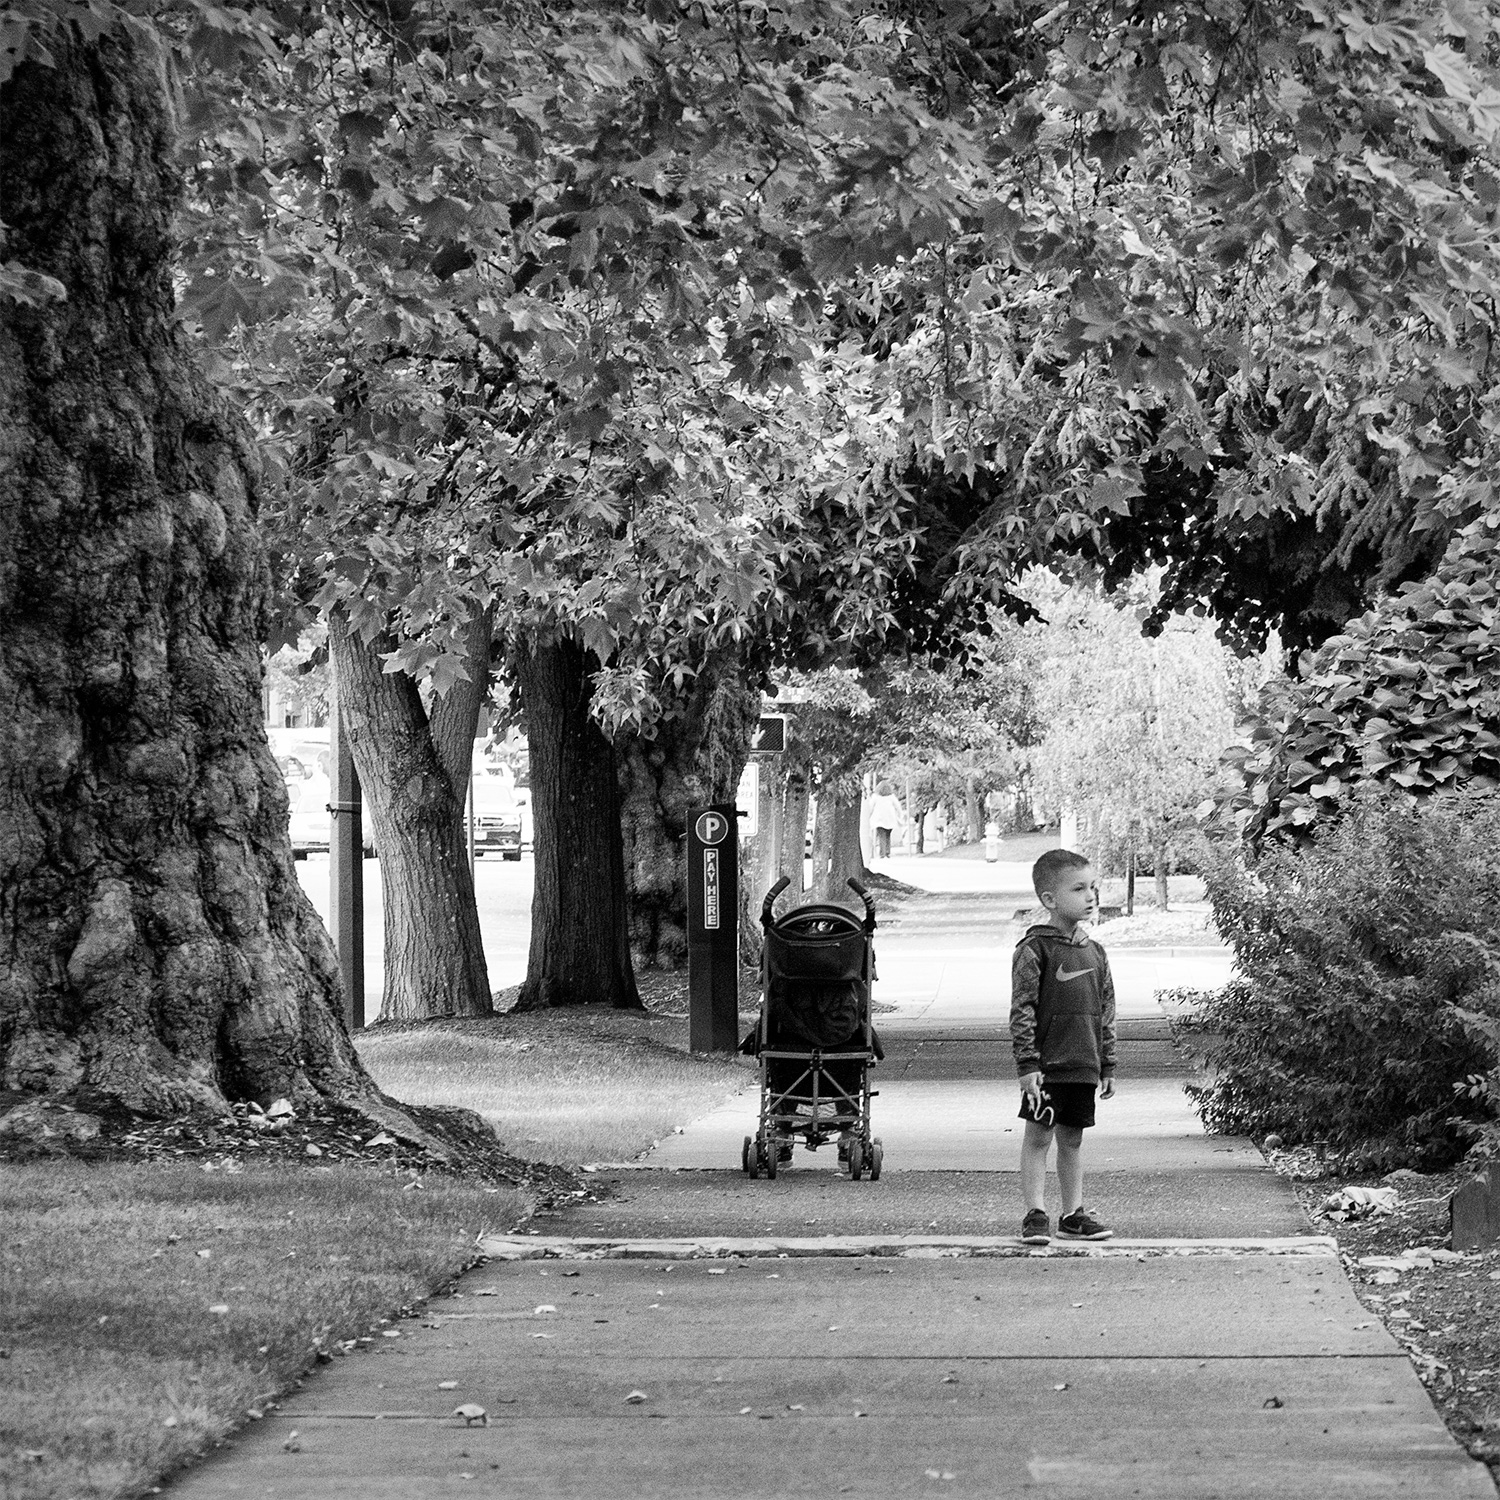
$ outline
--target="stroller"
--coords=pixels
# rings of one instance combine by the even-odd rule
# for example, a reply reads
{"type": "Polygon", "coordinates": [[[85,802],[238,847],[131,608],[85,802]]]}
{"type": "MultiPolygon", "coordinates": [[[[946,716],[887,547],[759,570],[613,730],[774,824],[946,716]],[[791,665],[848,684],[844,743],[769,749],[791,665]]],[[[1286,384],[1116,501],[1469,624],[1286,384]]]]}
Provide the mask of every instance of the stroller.
{"type": "Polygon", "coordinates": [[[795,1137],[800,1134],[811,1151],[836,1137],[851,1180],[880,1178],[883,1153],[881,1142],[871,1136],[869,1067],[884,1055],[870,1019],[871,984],[874,977],[873,934],[876,924],[874,901],[855,880],[848,883],[865,905],[864,919],[837,905],[807,905],[774,919],[774,902],[789,883],[784,876],[766,895],[760,916],[765,938],[762,964],[763,1002],[757,1025],[739,1049],[760,1058],[760,1105],[757,1135],[744,1137],[741,1166],[748,1176],[776,1178],[778,1165],[790,1161],[795,1137]]]}

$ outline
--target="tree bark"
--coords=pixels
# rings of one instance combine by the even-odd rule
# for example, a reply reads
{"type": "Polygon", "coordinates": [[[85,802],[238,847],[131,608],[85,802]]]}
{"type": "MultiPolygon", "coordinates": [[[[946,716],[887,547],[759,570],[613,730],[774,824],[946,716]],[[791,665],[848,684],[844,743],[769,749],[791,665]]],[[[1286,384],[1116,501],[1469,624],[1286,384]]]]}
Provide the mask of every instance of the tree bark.
{"type": "Polygon", "coordinates": [[[1160,911],[1167,912],[1169,897],[1167,840],[1164,831],[1158,831],[1153,838],[1153,855],[1155,867],[1155,879],[1157,906],[1160,911]]]}
{"type": "Polygon", "coordinates": [[[528,972],[515,1008],[520,1010],[589,1003],[607,1004],[617,1008],[642,1008],[630,959],[619,788],[614,747],[589,712],[593,657],[574,641],[522,642],[512,654],[512,666],[526,712],[534,817],[535,879],[528,972]]]}
{"type": "Polygon", "coordinates": [[[64,24],[47,39],[55,67],[24,62],[0,89],[0,187],[12,261],[60,282],[65,298],[5,306],[0,338],[0,921],[0,1088],[91,1109],[163,1114],[224,1109],[228,1099],[378,1098],[347,1037],[333,946],[294,876],[285,792],[260,721],[260,648],[269,577],[256,528],[258,465],[242,426],[204,381],[174,324],[170,224],[179,191],[166,52],[144,27],[120,25],[90,43],[64,24]]]}
{"type": "Polygon", "coordinates": [[[819,790],[814,800],[814,814],[809,878],[804,889],[820,901],[826,892],[833,844],[834,795],[830,787],[819,790]]]}
{"type": "Polygon", "coordinates": [[[790,879],[788,890],[791,895],[801,895],[807,885],[807,823],[810,795],[808,776],[803,772],[795,772],[788,779],[785,793],[783,823],[783,851],[781,873],[790,879]]]}
{"type": "Polygon", "coordinates": [[[709,803],[733,801],[748,755],[748,749],[759,714],[760,694],[744,686],[736,662],[724,661],[707,664],[682,699],[656,726],[651,740],[637,734],[622,735],[616,743],[622,798],[622,831],[630,946],[637,962],[646,967],[677,968],[687,960],[686,835],[689,809],[709,803]]]}
{"type": "Polygon", "coordinates": [[[833,821],[831,859],[826,899],[842,901],[849,900],[848,881],[853,879],[863,884],[868,878],[869,873],[865,863],[861,838],[861,791],[856,783],[848,793],[835,796],[833,821]]]}
{"type": "MultiPolygon", "coordinates": [[[[492,1005],[462,818],[470,764],[458,751],[471,748],[481,694],[467,693],[465,701],[444,710],[440,699],[430,717],[415,681],[408,673],[385,673],[376,651],[352,634],[346,617],[336,612],[329,617],[329,645],[339,687],[341,710],[381,863],[384,916],[384,988],[379,1020],[488,1015],[492,1005]],[[466,740],[462,714],[469,714],[466,740]]],[[[488,621],[484,621],[482,649],[474,647],[487,669],[488,621]]]]}
{"type": "Polygon", "coordinates": [[[432,698],[427,703],[428,724],[437,757],[457,797],[461,842],[467,843],[463,817],[473,765],[474,748],[480,713],[488,695],[490,680],[490,658],[494,635],[495,610],[493,606],[473,615],[464,630],[464,650],[469,677],[454,683],[445,696],[432,698]]]}
{"type": "Polygon", "coordinates": [[[823,791],[818,798],[817,825],[814,837],[814,878],[811,890],[818,901],[847,903],[851,898],[847,883],[851,878],[864,883],[868,877],[860,836],[861,793],[857,782],[847,792],[823,791]]]}

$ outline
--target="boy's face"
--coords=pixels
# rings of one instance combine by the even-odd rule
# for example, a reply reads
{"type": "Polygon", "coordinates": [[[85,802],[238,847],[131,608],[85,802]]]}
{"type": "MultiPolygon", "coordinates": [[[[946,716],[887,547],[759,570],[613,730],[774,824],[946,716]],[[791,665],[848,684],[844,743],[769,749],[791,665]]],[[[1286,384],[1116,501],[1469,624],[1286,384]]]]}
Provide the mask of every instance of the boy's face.
{"type": "Polygon", "coordinates": [[[1092,866],[1082,866],[1065,871],[1052,890],[1041,894],[1042,903],[1057,924],[1070,928],[1088,919],[1092,913],[1097,892],[1097,882],[1092,866]]]}

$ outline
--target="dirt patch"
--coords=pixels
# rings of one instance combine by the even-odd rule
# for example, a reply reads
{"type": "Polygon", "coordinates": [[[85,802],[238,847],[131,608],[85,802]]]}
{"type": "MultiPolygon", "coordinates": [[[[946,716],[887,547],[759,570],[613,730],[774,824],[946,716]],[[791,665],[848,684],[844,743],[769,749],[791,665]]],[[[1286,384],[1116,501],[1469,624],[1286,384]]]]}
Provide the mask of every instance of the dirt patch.
{"type": "Polygon", "coordinates": [[[1500,1484],[1500,1247],[1468,1254],[1451,1252],[1447,1201],[1455,1189],[1473,1174],[1463,1169],[1440,1174],[1394,1173],[1385,1178],[1328,1176],[1310,1151],[1266,1152],[1276,1170],[1290,1178],[1317,1231],[1334,1237],[1359,1300],[1408,1352],[1419,1375],[1450,1430],[1471,1456],[1486,1463],[1500,1484]],[[1342,1188],[1394,1186],[1398,1197],[1393,1211],[1345,1219],[1326,1205],[1342,1188]]]}

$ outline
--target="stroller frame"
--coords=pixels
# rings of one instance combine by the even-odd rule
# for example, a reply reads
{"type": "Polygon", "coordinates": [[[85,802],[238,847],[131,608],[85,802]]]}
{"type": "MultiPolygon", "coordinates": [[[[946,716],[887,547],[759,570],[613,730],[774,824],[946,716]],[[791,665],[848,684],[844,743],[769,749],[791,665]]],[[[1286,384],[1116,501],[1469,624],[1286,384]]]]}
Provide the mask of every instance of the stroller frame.
{"type": "Polygon", "coordinates": [[[783,876],[765,896],[760,919],[766,939],[762,960],[762,1006],[756,1034],[760,1090],[757,1134],[744,1137],[741,1164],[747,1176],[775,1179],[782,1157],[790,1158],[793,1140],[800,1134],[810,1151],[837,1138],[852,1181],[867,1173],[872,1182],[880,1177],[884,1150],[871,1131],[870,1100],[879,1093],[870,1089],[869,1070],[878,1057],[871,1021],[871,986],[874,975],[872,935],[877,925],[873,900],[862,886],[850,879],[849,886],[865,904],[863,919],[842,906],[823,904],[798,907],[778,920],[774,916],[774,902],[790,882],[783,876]],[[777,938],[797,940],[816,948],[820,938],[832,946],[859,936],[863,952],[857,978],[859,1021],[855,1034],[863,1045],[797,1046],[772,1040],[779,981],[801,977],[776,973],[773,952],[777,938]]]}

